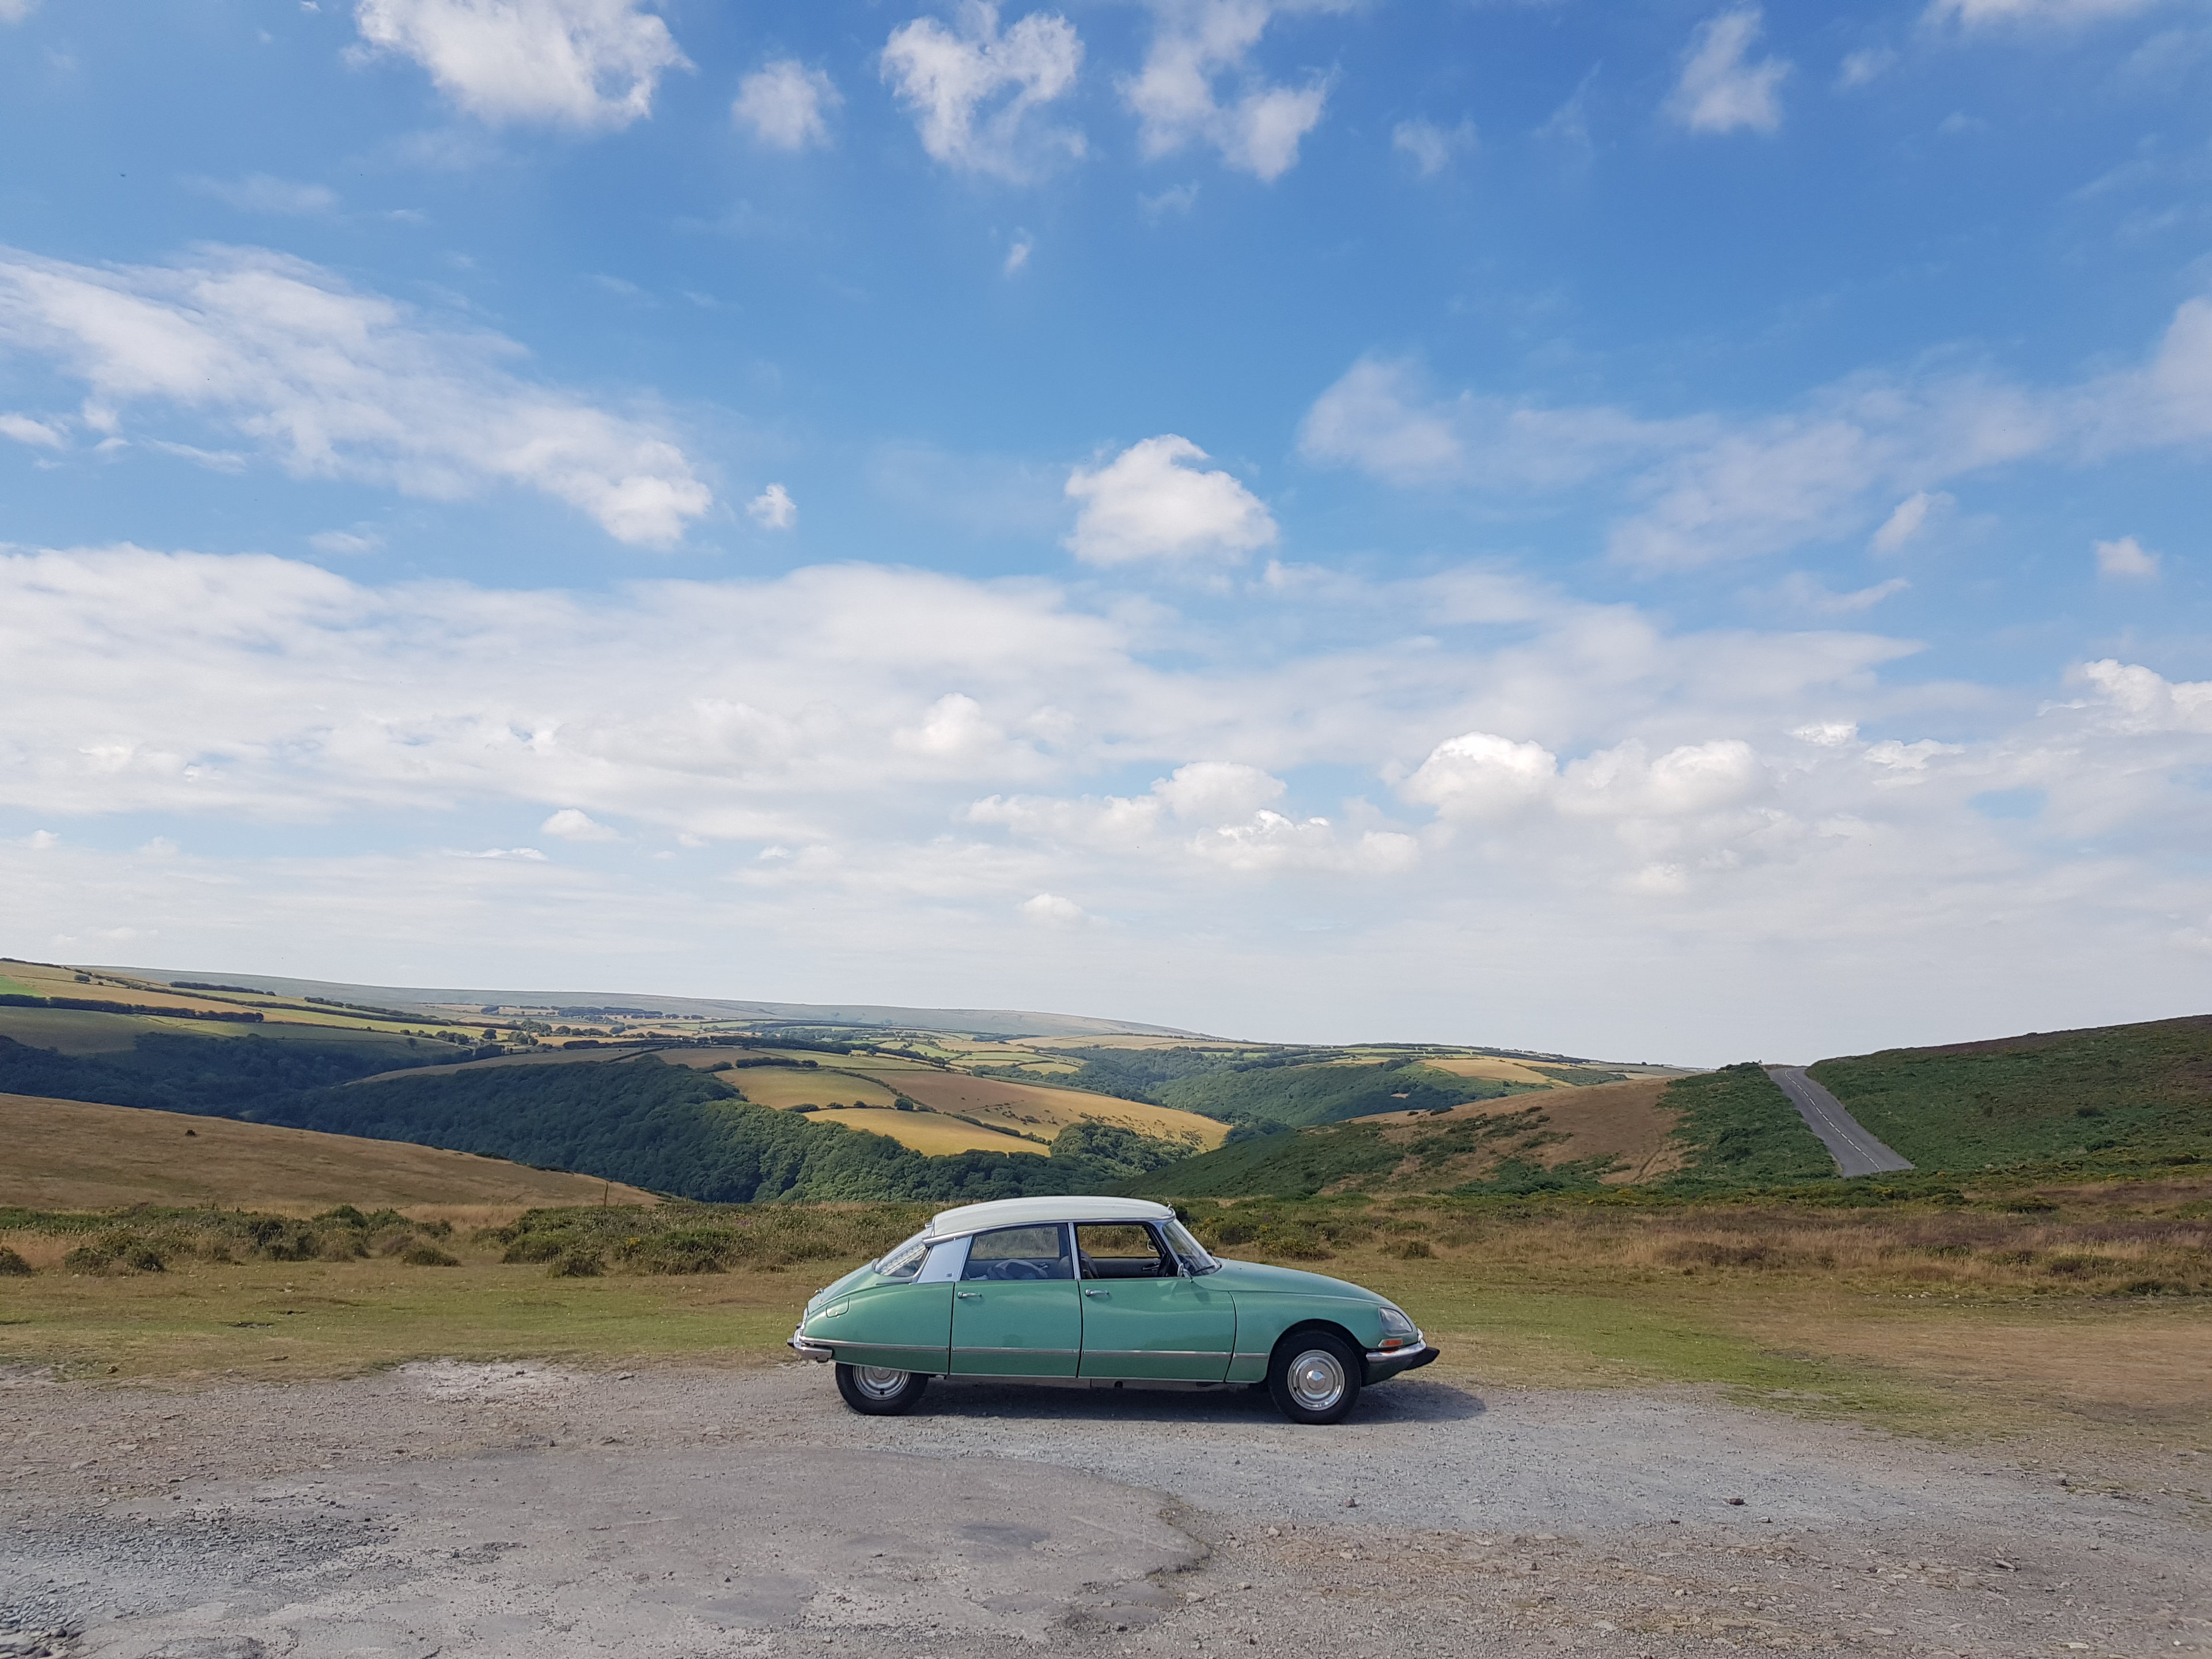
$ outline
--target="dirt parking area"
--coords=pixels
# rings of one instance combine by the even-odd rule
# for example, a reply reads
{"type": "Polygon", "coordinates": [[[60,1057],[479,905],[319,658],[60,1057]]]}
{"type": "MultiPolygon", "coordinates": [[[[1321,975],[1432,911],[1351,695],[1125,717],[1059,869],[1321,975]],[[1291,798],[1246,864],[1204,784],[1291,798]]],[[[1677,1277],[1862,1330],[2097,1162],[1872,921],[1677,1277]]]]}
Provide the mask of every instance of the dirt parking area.
{"type": "Polygon", "coordinates": [[[0,1405],[0,1654],[199,1659],[338,1656],[860,1655],[1519,1654],[1681,1655],[1723,1650],[2172,1658],[2212,1652],[2212,1544],[2203,1450],[2184,1443],[2147,1452],[2126,1482],[2094,1482],[1979,1454],[1729,1406],[1694,1392],[1496,1391],[1432,1371],[1370,1391],[1352,1419],[1332,1430],[1291,1428],[1253,1395],[939,1386],[914,1417],[866,1420],[845,1413],[823,1369],[590,1370],[434,1362],[343,1382],[161,1390],[6,1378],[0,1405]]]}

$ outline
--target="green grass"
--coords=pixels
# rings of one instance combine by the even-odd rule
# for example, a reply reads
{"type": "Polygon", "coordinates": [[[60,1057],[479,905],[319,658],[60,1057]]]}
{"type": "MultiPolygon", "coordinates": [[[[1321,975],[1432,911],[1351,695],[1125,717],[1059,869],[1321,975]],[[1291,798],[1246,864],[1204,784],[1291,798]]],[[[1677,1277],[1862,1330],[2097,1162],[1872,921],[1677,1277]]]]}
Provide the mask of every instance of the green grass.
{"type": "Polygon", "coordinates": [[[1231,1121],[1258,1121],[1307,1127],[1400,1110],[1447,1108],[1468,1102],[1495,1098],[1532,1089],[1534,1085],[1457,1078],[1418,1063],[1379,1062],[1282,1065],[1263,1062],[1193,1076],[1164,1085],[1157,1091],[1159,1103],[1231,1121]]]}
{"type": "Polygon", "coordinates": [[[1673,1135],[1690,1149],[1688,1163],[1668,1181],[1674,1185],[1703,1184],[1760,1185],[1817,1180],[1836,1175],[1835,1162],[1781,1089],[1755,1064],[1741,1063],[1710,1073],[1675,1079],[1667,1087],[1662,1103],[1684,1114],[1673,1135]]]}
{"type": "Polygon", "coordinates": [[[2051,1161],[2134,1163],[2146,1157],[2212,1156],[2212,1018],[2197,1018],[2025,1036],[1948,1048],[1888,1051],[1822,1061],[1810,1069],[1869,1131],[1923,1170],[1964,1171],[2051,1161]]]}

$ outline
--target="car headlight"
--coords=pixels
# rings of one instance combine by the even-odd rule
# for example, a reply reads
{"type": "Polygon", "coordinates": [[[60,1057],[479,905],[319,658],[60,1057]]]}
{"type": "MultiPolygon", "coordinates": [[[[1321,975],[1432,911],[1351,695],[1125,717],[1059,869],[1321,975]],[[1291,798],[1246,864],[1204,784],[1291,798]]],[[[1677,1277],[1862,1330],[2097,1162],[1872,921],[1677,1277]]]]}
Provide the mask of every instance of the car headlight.
{"type": "Polygon", "coordinates": [[[1382,1346],[1385,1351],[1414,1345],[1420,1340],[1420,1333],[1407,1316],[1393,1306],[1384,1304],[1380,1310],[1382,1337],[1382,1346]]]}

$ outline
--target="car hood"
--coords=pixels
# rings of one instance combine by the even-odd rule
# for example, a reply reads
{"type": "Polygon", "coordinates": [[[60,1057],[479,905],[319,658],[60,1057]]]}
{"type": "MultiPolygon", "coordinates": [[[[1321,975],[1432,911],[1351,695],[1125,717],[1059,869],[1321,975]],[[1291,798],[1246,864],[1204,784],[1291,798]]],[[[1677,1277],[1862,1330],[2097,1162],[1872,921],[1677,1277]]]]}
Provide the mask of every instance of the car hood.
{"type": "Polygon", "coordinates": [[[1206,1275],[1205,1282],[1218,1285],[1232,1291],[1274,1292],[1347,1297],[1379,1304],[1386,1298],[1354,1284],[1320,1274],[1268,1265],[1224,1260],[1218,1273],[1206,1275]]]}

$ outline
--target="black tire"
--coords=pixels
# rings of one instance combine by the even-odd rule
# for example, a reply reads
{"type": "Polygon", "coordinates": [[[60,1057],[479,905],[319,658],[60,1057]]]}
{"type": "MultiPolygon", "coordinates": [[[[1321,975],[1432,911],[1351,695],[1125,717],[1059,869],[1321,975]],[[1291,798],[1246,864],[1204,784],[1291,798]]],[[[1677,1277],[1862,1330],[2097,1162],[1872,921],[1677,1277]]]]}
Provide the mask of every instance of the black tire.
{"type": "Polygon", "coordinates": [[[1357,1401],[1364,1379],[1362,1358],[1343,1340],[1326,1331],[1310,1330],[1293,1333],[1277,1345],[1270,1361],[1266,1385],[1279,1413],[1293,1424],[1320,1425],[1334,1424],[1346,1415],[1357,1401]]]}
{"type": "Polygon", "coordinates": [[[910,1412],[921,1401],[929,1379],[926,1374],[899,1371],[885,1368],[866,1368],[839,1363],[835,1365],[837,1388],[848,1406],[858,1413],[871,1415],[896,1415],[910,1412]]]}

